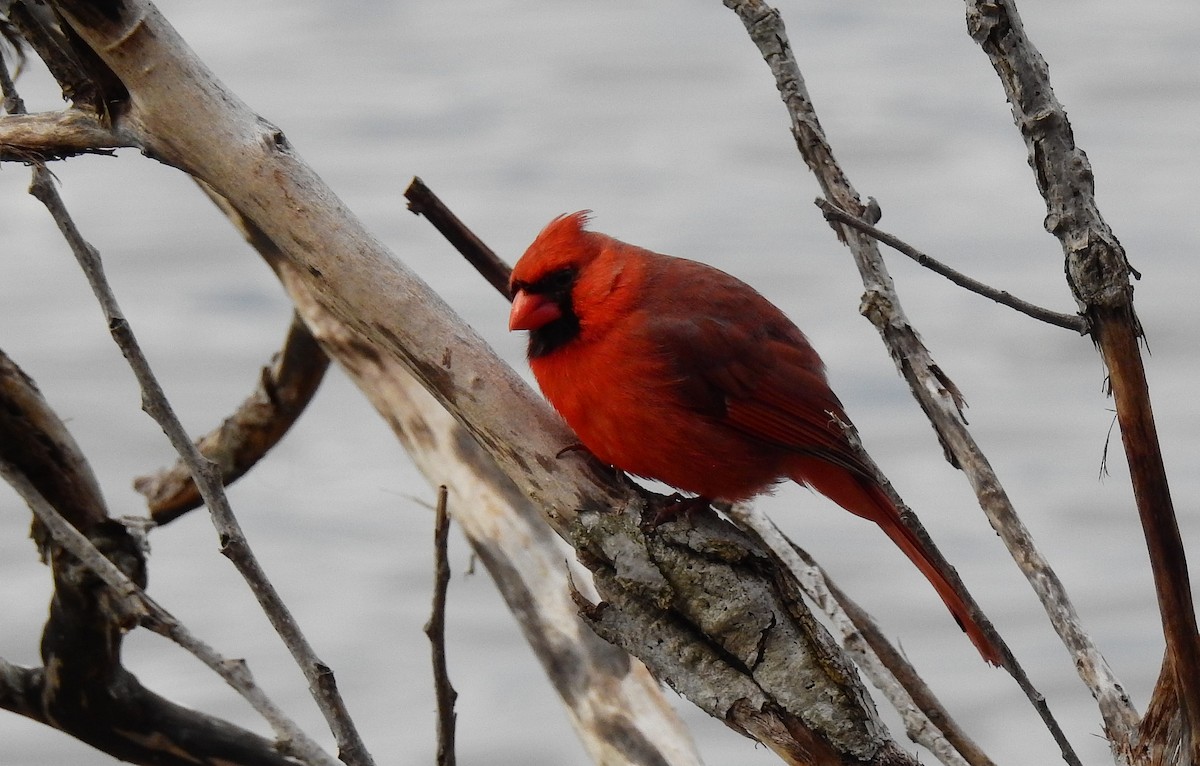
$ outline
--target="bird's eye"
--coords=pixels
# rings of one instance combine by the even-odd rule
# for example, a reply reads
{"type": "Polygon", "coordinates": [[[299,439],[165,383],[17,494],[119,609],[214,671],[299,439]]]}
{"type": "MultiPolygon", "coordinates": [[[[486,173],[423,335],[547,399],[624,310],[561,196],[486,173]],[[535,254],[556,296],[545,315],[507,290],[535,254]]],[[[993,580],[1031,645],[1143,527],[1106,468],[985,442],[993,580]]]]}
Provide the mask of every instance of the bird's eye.
{"type": "Polygon", "coordinates": [[[542,294],[556,294],[568,292],[575,281],[577,274],[577,270],[571,266],[551,272],[526,288],[530,291],[542,294]]]}

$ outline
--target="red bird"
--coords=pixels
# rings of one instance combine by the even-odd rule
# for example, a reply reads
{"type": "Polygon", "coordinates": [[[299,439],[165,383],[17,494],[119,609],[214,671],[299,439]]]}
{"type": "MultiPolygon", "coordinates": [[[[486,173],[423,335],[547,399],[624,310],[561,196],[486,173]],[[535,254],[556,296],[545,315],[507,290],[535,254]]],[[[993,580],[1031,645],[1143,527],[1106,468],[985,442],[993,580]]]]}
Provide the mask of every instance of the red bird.
{"type": "Polygon", "coordinates": [[[826,379],[823,363],[801,331],[774,305],[740,280],[704,264],[652,252],[586,229],[586,211],[557,217],[539,234],[512,271],[510,330],[529,330],[529,364],[546,397],[597,459],[635,475],[655,479],[708,500],[747,500],[786,478],[811,487],[853,513],[877,523],[925,575],[988,663],[999,664],[1001,655],[971,616],[963,599],[933,563],[920,540],[901,522],[898,511],[850,446],[841,424],[850,422],[826,379]]]}

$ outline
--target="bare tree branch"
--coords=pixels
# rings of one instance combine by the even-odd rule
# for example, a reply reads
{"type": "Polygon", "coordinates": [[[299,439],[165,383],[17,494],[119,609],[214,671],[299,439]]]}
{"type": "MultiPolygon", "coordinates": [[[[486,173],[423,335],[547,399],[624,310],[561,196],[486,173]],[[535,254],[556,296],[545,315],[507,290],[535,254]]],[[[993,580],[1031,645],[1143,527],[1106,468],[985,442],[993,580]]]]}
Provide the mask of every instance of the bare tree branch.
{"type": "MultiPolygon", "coordinates": [[[[45,705],[49,685],[85,679],[72,695],[55,693],[79,711],[55,711],[34,716],[117,756],[147,764],[273,764],[292,763],[275,757],[276,747],[312,766],[334,766],[335,762],[302,732],[254,683],[244,663],[226,660],[197,638],[156,602],[54,509],[20,470],[0,459],[0,474],[24,499],[54,542],[109,588],[112,595],[98,597],[91,585],[73,598],[69,595],[80,587],[80,574],[64,574],[62,555],[56,556],[56,606],[52,609],[51,620],[69,620],[69,626],[48,627],[42,649],[63,660],[46,662],[55,669],[50,678],[37,677],[45,705]],[[216,719],[182,709],[141,687],[134,677],[119,665],[119,635],[138,622],[172,639],[218,673],[268,721],[280,739],[275,745],[216,719]],[[63,598],[76,603],[74,608],[113,614],[113,626],[102,631],[112,634],[89,639],[95,617],[85,622],[70,617],[72,606],[63,606],[63,598]],[[190,748],[170,742],[173,737],[198,739],[190,748]],[[61,651],[51,643],[59,635],[72,641],[61,651]],[[71,669],[72,662],[83,664],[77,672],[71,669]],[[85,697],[80,703],[72,702],[75,696],[85,697]]],[[[11,708],[27,714],[43,708],[29,703],[11,708]]],[[[0,691],[0,702],[10,695],[0,691]]],[[[110,520],[109,528],[121,526],[110,520]]],[[[29,689],[29,679],[21,683],[29,689]]]]}
{"type": "MultiPolygon", "coordinates": [[[[1177,675],[1175,688],[1187,732],[1186,747],[1192,762],[1200,762],[1200,674],[1200,644],[1185,554],[1173,507],[1154,420],[1138,340],[1142,333],[1132,302],[1131,268],[1122,247],[1098,210],[1090,162],[1075,142],[1070,123],[1051,86],[1046,62],[1027,36],[1012,0],[966,1],[967,31],[988,56],[1003,85],[1016,124],[1026,143],[1036,184],[1046,203],[1045,229],[1059,239],[1063,250],[1069,288],[1093,326],[1093,337],[1106,364],[1139,514],[1147,542],[1171,668],[1177,675]]],[[[1122,689],[1111,678],[1107,688],[1093,691],[1099,701],[1106,731],[1118,757],[1128,758],[1136,735],[1137,719],[1122,689]]]]}
{"type": "MultiPolygon", "coordinates": [[[[25,475],[44,497],[64,514],[76,528],[86,531],[108,519],[108,512],[98,483],[79,447],[65,426],[40,395],[34,383],[4,352],[0,351],[0,407],[0,458],[25,475]]],[[[35,523],[33,537],[41,544],[43,535],[35,523]]]]}
{"type": "Polygon", "coordinates": [[[821,567],[802,549],[786,537],[765,514],[750,506],[737,504],[727,512],[741,527],[757,537],[796,577],[807,596],[823,610],[842,639],[843,646],[874,686],[880,690],[900,715],[911,739],[927,748],[946,766],[995,766],[990,759],[953,719],[909,663],[889,642],[869,615],[833,583],[821,567]]]}
{"type": "Polygon", "coordinates": [[[1147,710],[1138,728],[1136,741],[1130,762],[1150,766],[1176,766],[1180,764],[1195,763],[1188,757],[1189,733],[1179,707],[1177,684],[1178,675],[1173,667],[1169,653],[1164,653],[1163,663],[1147,710]]]}
{"type": "Polygon", "coordinates": [[[83,43],[68,25],[62,23],[60,15],[48,3],[18,0],[4,4],[7,17],[12,26],[38,55],[59,84],[65,98],[72,101],[76,106],[91,112],[105,125],[111,108],[128,99],[128,93],[120,82],[87,45],[83,43]]]}
{"type": "MultiPolygon", "coordinates": [[[[85,702],[87,729],[83,732],[60,711],[40,719],[116,755],[140,763],[208,762],[209,750],[222,763],[277,764],[281,753],[298,753],[308,764],[332,764],[331,760],[255,686],[244,663],[227,662],[189,632],[104,557],[79,530],[113,529],[94,477],[65,428],[41,398],[33,384],[6,356],[0,359],[0,398],[6,399],[6,417],[0,423],[6,448],[23,446],[16,454],[0,454],[0,473],[23,495],[35,513],[35,537],[46,551],[62,546],[120,596],[109,600],[122,624],[113,636],[97,635],[94,643],[77,634],[66,653],[72,660],[87,657],[78,647],[112,650],[99,664],[83,667],[84,678],[93,679],[99,667],[108,667],[112,677],[103,685],[86,684],[81,693],[100,693],[106,718],[85,702]],[[236,689],[269,721],[284,743],[281,749],[223,722],[185,710],[147,691],[121,666],[118,652],[121,634],[139,620],[172,639],[206,663],[236,689]],[[50,464],[59,475],[50,487],[50,497],[72,515],[69,523],[41,493],[37,482],[50,464]],[[190,749],[162,738],[163,732],[179,732],[198,740],[190,749]],[[151,733],[136,739],[144,728],[151,733]]],[[[43,164],[36,160],[31,191],[48,207],[93,285],[115,335],[127,329],[104,279],[96,252],[79,236],[43,164]]],[[[0,80],[6,110],[20,116],[25,108],[1,59],[0,80]]],[[[44,683],[58,684],[73,677],[64,663],[46,658],[47,665],[57,669],[44,683]]],[[[59,578],[59,558],[55,558],[56,603],[62,603],[68,587],[79,578],[59,578]]],[[[40,695],[43,706],[53,705],[57,697],[48,687],[40,695]]],[[[81,632],[47,625],[47,637],[81,632]]],[[[71,610],[52,609],[51,621],[71,610]]],[[[133,344],[122,351],[140,356],[140,350],[133,344]]],[[[22,8],[9,10],[29,22],[22,8]]],[[[44,21],[46,9],[39,8],[34,15],[44,21]]],[[[52,651],[49,637],[43,641],[43,651],[52,651]]]]}
{"type": "Polygon", "coordinates": [[[506,298],[510,298],[508,284],[511,268],[458,219],[458,218],[425,184],[420,178],[414,177],[404,195],[409,201],[409,209],[415,214],[423,216],[474,266],[481,275],[506,298]]]}
{"type": "MultiPolygon", "coordinates": [[[[937,365],[904,314],[893,285],[874,240],[844,225],[835,229],[852,253],[866,289],[862,311],[876,326],[902,375],[958,467],[963,468],[987,516],[1043,602],[1050,617],[1070,648],[1085,656],[1087,666],[1103,665],[1103,660],[1081,627],[1064,589],[1045,560],[1038,554],[983,453],[968,432],[960,411],[961,399],[955,387],[937,365]]],[[[778,12],[760,0],[723,0],[738,15],[772,71],[791,120],[793,133],[802,157],[816,177],[826,198],[839,208],[861,217],[867,209],[837,162],[820,125],[778,12]]],[[[1045,723],[1068,763],[1078,764],[1078,758],[1047,705],[1010,652],[1005,664],[1045,723]]]]}
{"type": "Polygon", "coordinates": [[[43,662],[52,672],[7,666],[0,692],[0,705],[79,737],[108,752],[136,763],[203,762],[210,756],[239,764],[292,762],[278,753],[272,743],[222,721],[179,707],[145,689],[121,666],[120,645],[125,632],[141,622],[170,638],[213,668],[269,721],[282,741],[295,743],[289,751],[314,764],[331,762],[255,685],[243,665],[225,660],[197,639],[143,592],[145,573],[143,550],[125,527],[109,519],[99,487],[73,438],[31,381],[9,357],[0,352],[0,474],[15,487],[34,512],[35,540],[55,572],[55,595],[42,643],[43,662]]]}
{"type": "Polygon", "coordinates": [[[1007,292],[993,288],[969,277],[916,249],[894,236],[861,219],[850,214],[819,197],[814,203],[821,209],[827,220],[848,225],[891,247],[932,271],[945,277],[958,286],[1044,322],[1083,334],[1089,333],[1089,326],[1085,317],[1052,311],[1016,298],[1007,292]]]}

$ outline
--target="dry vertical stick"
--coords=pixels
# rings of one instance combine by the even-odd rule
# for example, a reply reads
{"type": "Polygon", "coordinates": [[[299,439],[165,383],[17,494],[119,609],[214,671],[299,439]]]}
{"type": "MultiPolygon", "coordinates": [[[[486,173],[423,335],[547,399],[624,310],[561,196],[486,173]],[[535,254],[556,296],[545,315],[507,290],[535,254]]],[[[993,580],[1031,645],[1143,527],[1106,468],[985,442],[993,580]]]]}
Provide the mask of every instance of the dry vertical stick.
{"type": "Polygon", "coordinates": [[[446,597],[450,574],[447,553],[448,532],[450,520],[447,511],[447,488],[443,484],[438,490],[434,532],[435,572],[432,613],[424,628],[432,648],[432,662],[438,713],[437,732],[437,766],[455,766],[455,734],[456,714],[454,707],[458,696],[449,679],[445,647],[445,619],[446,597]]]}
{"type": "MultiPolygon", "coordinates": [[[[1147,544],[1169,657],[1179,680],[1176,689],[1188,736],[1185,747],[1194,762],[1200,762],[1200,665],[1200,642],[1183,546],[1170,495],[1138,342],[1142,332],[1134,311],[1130,275],[1135,275],[1118,240],[1100,213],[1094,195],[1094,177],[1086,154],[1077,146],[1066,112],[1054,93],[1045,60],[1026,35],[1015,5],[1011,0],[967,0],[966,15],[968,32],[989,58],[1002,83],[1016,124],[1026,144],[1036,184],[1046,203],[1045,229],[1061,241],[1069,287],[1093,326],[1093,336],[1107,367],[1139,514],[1147,544]]],[[[1138,723],[1136,714],[1119,686],[1116,694],[1098,695],[1107,733],[1118,756],[1133,743],[1138,723]]]]}

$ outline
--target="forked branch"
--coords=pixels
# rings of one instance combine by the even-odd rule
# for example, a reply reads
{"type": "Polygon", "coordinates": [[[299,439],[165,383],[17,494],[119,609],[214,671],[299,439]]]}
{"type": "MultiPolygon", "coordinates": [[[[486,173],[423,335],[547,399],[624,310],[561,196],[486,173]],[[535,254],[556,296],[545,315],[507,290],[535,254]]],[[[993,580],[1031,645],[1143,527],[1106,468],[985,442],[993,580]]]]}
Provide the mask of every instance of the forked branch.
{"type": "Polygon", "coordinates": [[[229,504],[216,466],[203,457],[176,416],[121,310],[105,276],[98,252],[85,240],[73,222],[44,167],[37,167],[30,190],[48,209],[80,265],[100,305],[111,334],[129,363],[142,390],[143,408],[159,423],[177,451],[187,462],[221,536],[222,550],[244,577],[275,628],[309,680],[310,690],[338,740],[340,753],[347,763],[369,766],[373,763],[336,689],[336,683],[328,667],[318,660],[295,620],[254,556],[229,504]]]}

